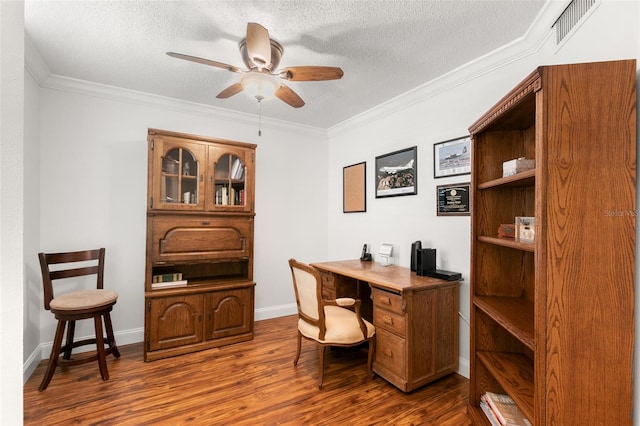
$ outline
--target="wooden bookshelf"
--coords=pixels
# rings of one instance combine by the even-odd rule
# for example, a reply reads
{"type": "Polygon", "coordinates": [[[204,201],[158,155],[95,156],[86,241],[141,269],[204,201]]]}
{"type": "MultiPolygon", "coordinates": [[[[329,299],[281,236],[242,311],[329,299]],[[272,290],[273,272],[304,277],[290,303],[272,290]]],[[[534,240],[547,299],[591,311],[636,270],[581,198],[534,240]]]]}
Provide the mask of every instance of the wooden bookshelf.
{"type": "Polygon", "coordinates": [[[539,67],[470,127],[472,140],[471,213],[471,350],[469,414],[477,425],[490,425],[479,404],[482,394],[488,391],[509,395],[533,425],[632,424],[632,389],[635,240],[636,60],[607,62],[539,67]],[[516,216],[535,217],[535,243],[496,237],[499,225],[513,223],[516,216]],[[502,163],[520,157],[536,160],[535,169],[502,178],[502,163]]]}

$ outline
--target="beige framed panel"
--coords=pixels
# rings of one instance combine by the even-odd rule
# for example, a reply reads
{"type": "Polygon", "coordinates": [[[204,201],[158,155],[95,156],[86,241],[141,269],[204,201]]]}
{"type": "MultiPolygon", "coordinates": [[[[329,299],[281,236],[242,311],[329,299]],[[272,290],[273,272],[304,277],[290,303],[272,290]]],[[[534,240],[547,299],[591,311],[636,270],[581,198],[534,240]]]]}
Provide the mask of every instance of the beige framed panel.
{"type": "Polygon", "coordinates": [[[363,162],[343,167],[343,213],[366,212],[366,162],[363,162]]]}

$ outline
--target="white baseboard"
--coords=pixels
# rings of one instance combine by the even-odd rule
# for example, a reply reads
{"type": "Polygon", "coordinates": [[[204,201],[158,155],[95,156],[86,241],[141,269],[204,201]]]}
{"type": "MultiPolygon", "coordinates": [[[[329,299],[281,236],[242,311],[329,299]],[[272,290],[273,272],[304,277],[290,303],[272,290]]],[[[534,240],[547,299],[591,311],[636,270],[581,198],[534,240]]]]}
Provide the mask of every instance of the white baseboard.
{"type": "Polygon", "coordinates": [[[283,305],[272,307],[266,308],[256,309],[255,314],[255,320],[258,321],[286,316],[291,315],[295,315],[298,313],[296,304],[289,304],[287,305],[283,305]]]}
{"type": "Polygon", "coordinates": [[[459,374],[468,379],[470,378],[470,363],[468,359],[465,359],[460,357],[459,359],[459,363],[458,374],[459,374]]]}

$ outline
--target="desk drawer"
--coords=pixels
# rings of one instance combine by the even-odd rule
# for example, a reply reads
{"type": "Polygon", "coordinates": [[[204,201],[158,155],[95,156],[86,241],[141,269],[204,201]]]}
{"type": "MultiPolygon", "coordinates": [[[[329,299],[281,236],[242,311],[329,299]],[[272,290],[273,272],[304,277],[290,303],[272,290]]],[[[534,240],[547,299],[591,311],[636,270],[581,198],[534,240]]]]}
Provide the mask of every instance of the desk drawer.
{"type": "Polygon", "coordinates": [[[375,288],[372,288],[372,297],[374,306],[379,307],[392,312],[399,314],[404,314],[404,309],[403,296],[375,288]]]}
{"type": "Polygon", "coordinates": [[[400,315],[386,310],[380,309],[374,309],[373,318],[374,325],[378,328],[383,328],[401,336],[406,338],[406,319],[404,315],[400,315]]]}
{"type": "MultiPolygon", "coordinates": [[[[387,371],[400,380],[406,380],[406,340],[382,329],[376,329],[376,338],[375,363],[382,369],[387,371]]],[[[389,380],[392,377],[384,377],[389,380]]]]}

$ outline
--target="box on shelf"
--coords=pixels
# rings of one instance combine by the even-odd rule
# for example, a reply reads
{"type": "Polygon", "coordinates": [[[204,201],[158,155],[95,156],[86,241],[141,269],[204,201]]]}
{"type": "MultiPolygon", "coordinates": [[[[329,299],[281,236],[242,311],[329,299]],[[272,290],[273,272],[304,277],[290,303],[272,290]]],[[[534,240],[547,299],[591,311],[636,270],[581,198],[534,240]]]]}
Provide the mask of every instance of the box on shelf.
{"type": "Polygon", "coordinates": [[[515,220],[516,235],[515,237],[516,241],[531,243],[533,243],[535,239],[535,217],[516,217],[515,220]]]}
{"type": "Polygon", "coordinates": [[[535,159],[527,159],[523,157],[503,162],[503,177],[511,176],[524,171],[535,169],[535,159]]]}
{"type": "Polygon", "coordinates": [[[501,238],[515,238],[515,224],[501,224],[498,229],[498,237],[501,238]]]}

